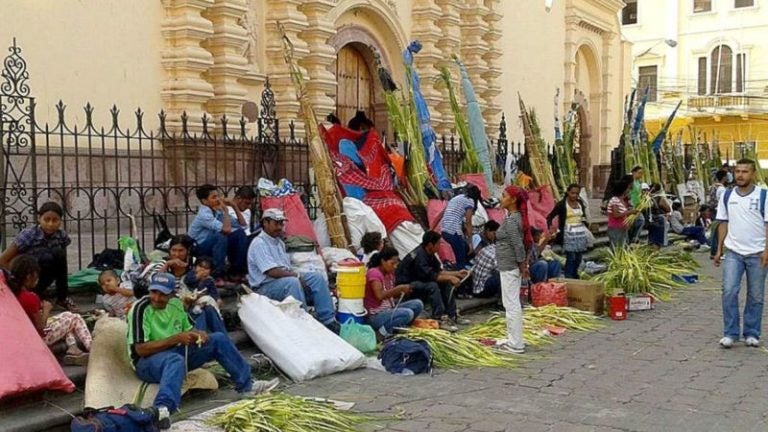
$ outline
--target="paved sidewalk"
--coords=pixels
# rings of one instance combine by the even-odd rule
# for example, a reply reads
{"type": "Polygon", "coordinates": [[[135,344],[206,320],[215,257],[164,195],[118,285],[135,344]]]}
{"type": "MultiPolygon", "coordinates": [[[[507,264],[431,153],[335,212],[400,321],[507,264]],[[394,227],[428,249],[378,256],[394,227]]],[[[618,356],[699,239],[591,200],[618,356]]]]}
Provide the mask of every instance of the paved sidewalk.
{"type": "Polygon", "coordinates": [[[357,410],[392,415],[402,408],[408,416],[405,420],[382,422],[383,430],[402,431],[684,431],[768,431],[768,352],[739,345],[730,350],[723,350],[716,345],[722,330],[719,294],[719,272],[701,254],[704,267],[701,271],[704,280],[682,292],[674,302],[660,305],[655,311],[631,313],[628,321],[609,321],[606,329],[588,334],[567,333],[557,343],[527,354],[532,360],[516,371],[489,369],[440,370],[433,376],[399,377],[369,370],[337,375],[294,386],[289,391],[293,393],[357,402],[357,410]]]}

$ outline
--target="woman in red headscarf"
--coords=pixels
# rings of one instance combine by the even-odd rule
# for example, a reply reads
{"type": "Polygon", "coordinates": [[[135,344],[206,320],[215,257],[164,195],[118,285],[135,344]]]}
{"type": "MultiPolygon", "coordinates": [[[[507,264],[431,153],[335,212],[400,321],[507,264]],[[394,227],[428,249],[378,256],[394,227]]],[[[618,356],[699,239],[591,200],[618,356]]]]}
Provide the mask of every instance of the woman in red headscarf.
{"type": "Polygon", "coordinates": [[[528,193],[523,189],[516,186],[508,186],[502,195],[501,204],[508,212],[504,222],[497,232],[496,255],[501,282],[502,301],[506,311],[507,341],[499,347],[505,351],[515,353],[523,353],[525,349],[522,333],[522,311],[519,297],[522,278],[528,278],[528,251],[533,243],[532,234],[528,219],[528,193]]]}

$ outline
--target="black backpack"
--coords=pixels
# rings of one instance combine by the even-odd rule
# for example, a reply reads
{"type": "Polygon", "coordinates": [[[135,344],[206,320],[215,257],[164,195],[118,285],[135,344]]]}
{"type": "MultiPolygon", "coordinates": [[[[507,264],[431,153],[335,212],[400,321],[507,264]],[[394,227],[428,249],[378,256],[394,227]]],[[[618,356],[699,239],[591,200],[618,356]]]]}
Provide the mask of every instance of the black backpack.
{"type": "Polygon", "coordinates": [[[378,357],[387,371],[394,374],[401,374],[405,368],[416,374],[427,373],[431,372],[433,360],[431,350],[426,342],[419,340],[415,341],[407,339],[396,339],[387,343],[382,349],[378,357]]]}
{"type": "Polygon", "coordinates": [[[126,404],[121,407],[116,409],[112,407],[98,409],[86,408],[82,414],[73,418],[70,427],[72,432],[155,432],[159,431],[157,424],[157,410],[153,408],[142,409],[130,404],[126,404]]]}

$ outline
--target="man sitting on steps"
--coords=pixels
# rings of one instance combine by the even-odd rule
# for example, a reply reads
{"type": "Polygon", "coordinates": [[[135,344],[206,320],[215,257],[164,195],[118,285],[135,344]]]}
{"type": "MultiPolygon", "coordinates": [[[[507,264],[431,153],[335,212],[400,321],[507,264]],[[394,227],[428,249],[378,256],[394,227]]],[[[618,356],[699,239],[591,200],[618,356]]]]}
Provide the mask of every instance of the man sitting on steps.
{"type": "Polygon", "coordinates": [[[245,397],[269,391],[279,385],[279,380],[251,381],[251,369],[225,333],[207,333],[195,330],[180,300],[173,296],[176,286],[176,277],[167,273],[156,273],[149,283],[149,294],[134,303],[128,315],[128,351],[138,378],[144,381],[159,384],[160,388],[153,405],[158,411],[160,429],[170,429],[170,414],[178,410],[181,402],[181,388],[187,372],[198,368],[215,359],[229,374],[238,393],[245,397]]]}

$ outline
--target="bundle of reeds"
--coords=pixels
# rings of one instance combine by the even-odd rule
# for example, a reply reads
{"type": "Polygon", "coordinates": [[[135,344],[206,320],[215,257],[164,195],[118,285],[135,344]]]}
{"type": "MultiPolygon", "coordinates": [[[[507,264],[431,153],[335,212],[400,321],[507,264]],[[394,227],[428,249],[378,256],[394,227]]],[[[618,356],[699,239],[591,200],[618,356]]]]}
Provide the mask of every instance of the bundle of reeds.
{"type": "Polygon", "coordinates": [[[343,219],[341,196],[336,182],[327,148],[319,136],[317,119],[307,93],[303,75],[295,61],[293,44],[286,35],[282,24],[278,23],[278,27],[282,38],[284,57],[290,71],[290,75],[294,85],[304,118],[305,128],[307,137],[311,163],[315,174],[320,202],[320,208],[324,211],[330,239],[333,246],[339,248],[346,248],[348,244],[348,237],[343,219]]]}
{"type": "Polygon", "coordinates": [[[538,124],[534,109],[528,111],[520,95],[518,94],[525,140],[526,155],[528,156],[531,169],[531,173],[535,183],[538,186],[547,186],[551,191],[555,200],[559,200],[560,196],[548,158],[548,154],[545,143],[541,136],[541,131],[538,124]]]}

